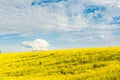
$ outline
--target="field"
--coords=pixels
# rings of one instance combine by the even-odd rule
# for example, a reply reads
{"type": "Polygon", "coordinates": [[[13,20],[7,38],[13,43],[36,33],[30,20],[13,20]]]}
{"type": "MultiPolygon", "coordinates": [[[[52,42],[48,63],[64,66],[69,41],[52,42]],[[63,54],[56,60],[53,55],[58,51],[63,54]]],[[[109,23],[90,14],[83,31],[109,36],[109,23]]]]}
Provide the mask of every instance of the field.
{"type": "Polygon", "coordinates": [[[63,50],[58,50],[42,51],[24,52],[13,53],[7,54],[0,54],[0,80],[120,80],[120,47],[106,47],[102,48],[82,48],[63,50]]]}

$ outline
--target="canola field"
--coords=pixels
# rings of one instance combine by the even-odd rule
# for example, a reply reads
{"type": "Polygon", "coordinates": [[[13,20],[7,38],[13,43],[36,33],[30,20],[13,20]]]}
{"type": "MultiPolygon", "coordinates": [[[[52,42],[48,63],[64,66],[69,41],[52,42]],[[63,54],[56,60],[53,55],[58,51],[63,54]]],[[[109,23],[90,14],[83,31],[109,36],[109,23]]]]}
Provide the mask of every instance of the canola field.
{"type": "Polygon", "coordinates": [[[41,51],[26,52],[10,53],[4,54],[0,54],[0,80],[120,80],[120,47],[106,47],[102,48],[82,48],[63,50],[59,50],[41,51]]]}

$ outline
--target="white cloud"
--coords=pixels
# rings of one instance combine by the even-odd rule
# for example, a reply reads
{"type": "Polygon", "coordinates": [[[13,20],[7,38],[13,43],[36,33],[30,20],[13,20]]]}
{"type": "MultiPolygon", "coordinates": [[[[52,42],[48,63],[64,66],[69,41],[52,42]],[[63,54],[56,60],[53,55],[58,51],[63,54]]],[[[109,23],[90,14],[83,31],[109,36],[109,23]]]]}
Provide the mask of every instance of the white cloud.
{"type": "Polygon", "coordinates": [[[97,1],[99,0],[92,0],[95,2],[101,4],[112,4],[116,2],[117,1],[119,0],[103,0],[97,1]]]}
{"type": "Polygon", "coordinates": [[[0,50],[3,52],[12,52],[25,51],[32,51],[28,48],[23,47],[25,46],[17,45],[8,45],[6,46],[0,46],[0,50]]]}
{"type": "Polygon", "coordinates": [[[27,46],[32,47],[33,50],[48,50],[49,45],[48,42],[42,39],[37,39],[33,41],[25,41],[24,40],[23,45],[27,46]]]}
{"type": "Polygon", "coordinates": [[[120,1],[118,0],[91,0],[95,3],[101,5],[108,5],[106,6],[114,7],[115,6],[120,8],[120,1]]]}
{"type": "MultiPolygon", "coordinates": [[[[14,34],[16,33],[24,35],[40,34],[43,33],[49,33],[61,31],[65,31],[80,30],[84,28],[92,26],[96,26],[96,24],[92,23],[92,20],[88,18],[92,16],[98,14],[98,13],[91,14],[89,17],[85,18],[83,12],[85,5],[88,4],[89,1],[75,1],[73,0],[64,2],[56,3],[58,4],[54,3],[50,4],[43,7],[39,6],[40,5],[32,6],[31,7],[32,0],[21,0],[23,1],[15,0],[11,0],[9,1],[5,0],[1,0],[0,3],[0,30],[1,34],[14,34]],[[71,16],[68,16],[69,14],[71,16]],[[68,15],[66,15],[67,13],[68,15]],[[85,4],[82,4],[83,3],[85,4]]],[[[106,19],[106,23],[111,17],[112,16],[116,14],[111,14],[110,13],[112,13],[111,9],[110,10],[105,12],[106,15],[102,16],[106,19]],[[109,13],[108,15],[108,12],[111,12],[109,13]]],[[[104,0],[100,1],[101,4],[109,4],[116,3],[117,0],[104,0]]],[[[97,0],[93,0],[93,2],[97,3],[98,2],[99,4],[99,1],[97,0]]],[[[92,3],[91,1],[91,5],[95,5],[92,3]]],[[[119,15],[117,12],[116,13],[119,15]]]]}
{"type": "MultiPolygon", "coordinates": [[[[69,24],[70,22],[67,15],[66,14],[66,9],[67,11],[66,5],[69,5],[65,2],[61,2],[57,4],[54,3],[50,5],[44,6],[46,7],[36,6],[31,6],[31,0],[24,0],[20,1],[12,0],[14,1],[10,0],[11,1],[3,0],[5,1],[0,1],[0,30],[1,34],[11,34],[16,33],[24,35],[29,35],[37,33],[38,34],[45,33],[49,33],[57,31],[67,31],[73,29],[80,29],[86,26],[86,21],[82,16],[81,14],[78,15],[72,18],[73,23],[71,24],[69,24]],[[57,7],[56,11],[55,9],[54,11],[53,7],[57,7]]],[[[77,12],[78,10],[79,9],[81,9],[81,5],[80,7],[77,3],[77,7],[76,5],[73,5],[70,10],[71,10],[71,13],[77,12]],[[76,7],[77,9],[75,9],[76,7]]],[[[82,11],[80,10],[78,11],[82,11]]]]}
{"type": "MultiPolygon", "coordinates": [[[[115,36],[115,29],[119,29],[119,25],[113,25],[109,24],[115,16],[120,16],[119,10],[120,2],[119,0],[69,0],[65,2],[53,3],[48,3],[43,6],[38,5],[32,6],[31,7],[31,2],[34,0],[0,0],[0,34],[16,34],[16,33],[24,36],[37,35],[47,34],[59,32],[61,34],[60,35],[59,39],[67,42],[67,41],[71,42],[84,43],[85,39],[87,42],[88,40],[91,41],[98,43],[97,41],[98,36],[103,41],[107,39],[107,41],[113,40],[114,41],[119,40],[119,35],[115,36]],[[92,11],[86,18],[85,16],[84,9],[85,9],[91,5],[101,7],[101,6],[105,8],[105,10],[99,10],[92,13],[92,11]],[[96,23],[97,20],[93,20],[93,17],[99,15],[97,14],[101,14],[102,16],[102,18],[100,18],[100,23],[99,21],[96,23]],[[114,40],[110,38],[108,38],[112,36],[113,39],[114,37],[114,40]]],[[[38,45],[39,41],[37,42],[34,41],[30,42],[24,42],[24,44],[25,44],[32,47],[34,49],[40,49],[38,45]],[[37,44],[37,47],[34,46],[36,46],[37,44]]],[[[58,36],[55,37],[58,38],[58,36]]],[[[50,40],[53,41],[55,40],[50,40]]]]}

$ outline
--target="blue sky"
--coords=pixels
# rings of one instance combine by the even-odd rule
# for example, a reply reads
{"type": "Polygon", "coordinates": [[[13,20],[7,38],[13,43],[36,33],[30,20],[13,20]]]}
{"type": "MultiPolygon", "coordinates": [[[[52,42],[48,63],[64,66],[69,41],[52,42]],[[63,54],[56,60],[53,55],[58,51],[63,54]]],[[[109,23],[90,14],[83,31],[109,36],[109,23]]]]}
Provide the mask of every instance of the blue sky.
{"type": "Polygon", "coordinates": [[[101,1],[95,0],[8,0],[0,0],[0,48],[3,52],[20,51],[26,51],[31,50],[31,48],[25,47],[22,43],[25,41],[33,41],[37,39],[42,39],[48,42],[50,45],[49,49],[62,49],[66,48],[87,47],[91,47],[112,46],[119,46],[120,44],[120,1],[118,0],[99,0],[101,1]]]}

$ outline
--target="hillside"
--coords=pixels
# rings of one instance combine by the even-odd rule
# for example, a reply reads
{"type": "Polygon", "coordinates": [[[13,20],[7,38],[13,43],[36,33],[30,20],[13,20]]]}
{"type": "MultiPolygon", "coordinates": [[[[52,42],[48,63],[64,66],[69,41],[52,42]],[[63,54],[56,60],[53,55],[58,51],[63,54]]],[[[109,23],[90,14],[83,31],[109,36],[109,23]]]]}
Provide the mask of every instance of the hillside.
{"type": "Polygon", "coordinates": [[[5,54],[0,54],[0,80],[120,80],[120,47],[108,47],[104,48],[82,48],[78,49],[60,50],[49,51],[35,52],[24,52],[5,54]]]}

